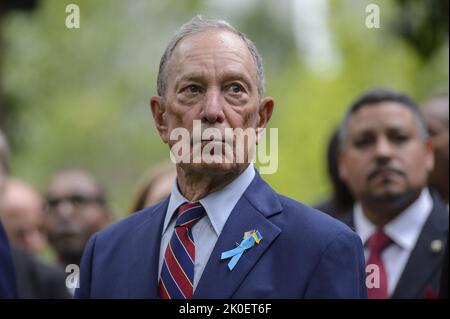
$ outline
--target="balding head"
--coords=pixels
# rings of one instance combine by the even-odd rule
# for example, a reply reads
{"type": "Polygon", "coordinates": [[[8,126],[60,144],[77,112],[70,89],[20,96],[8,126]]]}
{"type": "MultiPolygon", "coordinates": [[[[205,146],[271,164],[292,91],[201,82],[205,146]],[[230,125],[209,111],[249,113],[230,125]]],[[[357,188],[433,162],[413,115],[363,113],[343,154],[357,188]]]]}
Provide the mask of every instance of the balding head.
{"type": "Polygon", "coordinates": [[[439,123],[444,127],[448,129],[449,125],[449,95],[437,95],[439,96],[434,96],[430,98],[424,102],[422,107],[423,113],[428,123],[432,119],[439,123]]]}
{"type": "Polygon", "coordinates": [[[449,99],[448,95],[440,95],[436,96],[433,96],[423,103],[422,109],[433,145],[435,158],[435,166],[430,175],[430,186],[436,189],[444,200],[448,202],[449,196],[449,172],[448,168],[449,164],[449,99]]]}
{"type": "Polygon", "coordinates": [[[10,240],[18,246],[34,254],[40,253],[45,247],[46,243],[46,239],[42,230],[43,226],[43,200],[40,194],[28,184],[20,180],[11,178],[7,180],[4,190],[2,211],[0,213],[1,217],[10,240]]]}
{"type": "Polygon", "coordinates": [[[157,79],[157,91],[159,96],[165,96],[168,83],[168,66],[173,53],[180,42],[187,37],[196,34],[213,30],[224,30],[234,34],[241,38],[252,57],[255,64],[255,72],[258,85],[258,93],[261,98],[264,95],[265,79],[264,71],[262,63],[262,58],[253,42],[226,21],[207,18],[197,15],[184,25],[180,27],[170,41],[164,52],[160,62],[159,71],[157,79]]]}
{"type": "Polygon", "coordinates": [[[73,194],[86,195],[89,197],[96,197],[102,202],[106,201],[104,189],[101,186],[95,177],[90,173],[81,169],[66,169],[56,173],[51,177],[48,185],[47,192],[50,195],[59,197],[61,195],[73,194]]]}

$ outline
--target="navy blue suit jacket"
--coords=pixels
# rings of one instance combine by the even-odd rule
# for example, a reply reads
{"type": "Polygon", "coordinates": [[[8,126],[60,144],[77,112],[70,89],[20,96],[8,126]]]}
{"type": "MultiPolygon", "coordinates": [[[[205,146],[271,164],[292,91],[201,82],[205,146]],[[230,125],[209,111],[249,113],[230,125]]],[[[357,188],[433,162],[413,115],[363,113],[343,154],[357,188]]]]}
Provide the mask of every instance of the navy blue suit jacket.
{"type": "MultiPolygon", "coordinates": [[[[363,250],[360,238],[344,224],[322,213],[293,200],[275,193],[261,178],[258,173],[231,213],[215,246],[193,296],[197,298],[366,298],[365,274],[363,250]],[[227,266],[228,260],[220,260],[221,252],[234,248],[236,242],[241,242],[244,232],[254,229],[259,230],[263,237],[262,241],[244,253],[234,269],[230,271],[227,266]]],[[[85,250],[81,265],[80,287],[75,294],[79,298],[157,298],[158,275],[158,267],[162,229],[168,203],[168,199],[160,203],[136,213],[96,234],[90,240],[85,250]]]]}
{"type": "Polygon", "coordinates": [[[6,235],[3,228],[0,222],[0,298],[16,298],[16,286],[15,271],[13,265],[12,259],[9,246],[6,235]]]}

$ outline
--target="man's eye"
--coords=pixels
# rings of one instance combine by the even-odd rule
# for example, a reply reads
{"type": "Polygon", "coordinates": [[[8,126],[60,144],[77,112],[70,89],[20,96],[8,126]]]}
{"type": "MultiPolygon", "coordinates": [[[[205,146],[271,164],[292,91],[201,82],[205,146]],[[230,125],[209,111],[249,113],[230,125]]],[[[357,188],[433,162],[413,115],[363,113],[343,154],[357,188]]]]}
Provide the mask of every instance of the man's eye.
{"type": "Polygon", "coordinates": [[[359,149],[365,148],[366,147],[370,145],[371,141],[370,139],[366,138],[364,139],[358,139],[354,141],[354,146],[359,149]]]}
{"type": "Polygon", "coordinates": [[[409,137],[405,135],[395,135],[391,138],[394,143],[398,143],[398,144],[407,142],[409,139],[409,137]]]}
{"type": "Polygon", "coordinates": [[[428,133],[430,137],[435,137],[433,136],[439,135],[437,134],[439,133],[434,130],[430,129],[429,128],[428,133]]]}
{"type": "Polygon", "coordinates": [[[201,91],[201,87],[198,85],[193,84],[191,85],[186,86],[183,90],[187,92],[188,93],[200,93],[201,91]]]}
{"type": "Polygon", "coordinates": [[[235,83],[232,83],[226,87],[226,90],[231,93],[236,94],[243,92],[245,92],[244,91],[243,87],[239,84],[235,83]]]}

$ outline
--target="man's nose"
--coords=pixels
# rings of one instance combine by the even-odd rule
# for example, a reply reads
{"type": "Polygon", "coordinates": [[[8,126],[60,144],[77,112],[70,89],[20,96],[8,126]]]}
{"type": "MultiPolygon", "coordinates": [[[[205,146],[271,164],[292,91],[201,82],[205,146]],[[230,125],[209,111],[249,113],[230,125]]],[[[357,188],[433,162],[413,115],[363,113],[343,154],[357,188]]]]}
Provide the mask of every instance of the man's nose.
{"type": "Polygon", "coordinates": [[[64,200],[65,201],[61,201],[55,208],[59,216],[64,219],[70,220],[70,219],[74,214],[76,209],[72,203],[64,200]]]}
{"type": "Polygon", "coordinates": [[[217,122],[220,123],[224,122],[223,105],[224,101],[221,95],[221,90],[217,88],[213,88],[208,90],[205,96],[205,100],[202,111],[202,123],[208,123],[213,124],[217,122]]]}
{"type": "Polygon", "coordinates": [[[383,137],[382,137],[377,140],[375,148],[375,154],[378,159],[388,159],[392,157],[394,150],[394,146],[387,138],[383,137]]]}

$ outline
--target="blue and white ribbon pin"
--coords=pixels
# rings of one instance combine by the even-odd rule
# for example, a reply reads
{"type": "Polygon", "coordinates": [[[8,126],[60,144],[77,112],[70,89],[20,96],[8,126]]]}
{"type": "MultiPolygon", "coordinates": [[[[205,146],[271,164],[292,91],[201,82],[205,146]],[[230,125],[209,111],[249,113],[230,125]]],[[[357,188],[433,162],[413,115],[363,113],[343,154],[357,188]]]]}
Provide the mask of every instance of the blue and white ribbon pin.
{"type": "Polygon", "coordinates": [[[221,260],[226,259],[232,257],[228,264],[228,267],[230,271],[234,268],[244,252],[244,251],[253,247],[255,243],[259,244],[262,239],[262,237],[259,231],[255,231],[251,233],[251,235],[243,239],[241,243],[235,248],[231,250],[223,252],[222,252],[221,256],[221,260]]]}

